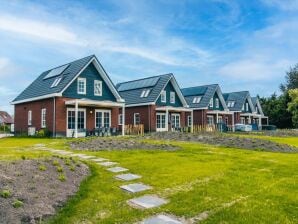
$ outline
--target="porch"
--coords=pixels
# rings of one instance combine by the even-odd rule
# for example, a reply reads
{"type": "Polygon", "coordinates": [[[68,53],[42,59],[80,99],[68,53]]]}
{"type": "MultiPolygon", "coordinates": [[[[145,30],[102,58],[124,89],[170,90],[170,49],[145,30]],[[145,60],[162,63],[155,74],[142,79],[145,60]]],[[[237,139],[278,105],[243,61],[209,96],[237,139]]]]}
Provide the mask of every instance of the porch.
{"type": "Polygon", "coordinates": [[[206,126],[209,127],[214,127],[210,129],[214,129],[220,131],[226,130],[233,131],[234,131],[235,123],[234,112],[230,111],[226,111],[214,110],[212,111],[208,110],[206,114],[207,118],[206,126]]]}
{"type": "Polygon", "coordinates": [[[76,138],[80,137],[84,137],[88,135],[105,136],[115,134],[118,129],[118,125],[122,126],[121,127],[121,132],[123,136],[125,133],[125,127],[122,122],[122,124],[118,124],[118,119],[119,109],[122,108],[122,121],[124,121],[125,113],[125,104],[121,102],[103,101],[99,101],[84,99],[77,99],[73,100],[69,100],[65,101],[66,108],[66,136],[76,138]]]}

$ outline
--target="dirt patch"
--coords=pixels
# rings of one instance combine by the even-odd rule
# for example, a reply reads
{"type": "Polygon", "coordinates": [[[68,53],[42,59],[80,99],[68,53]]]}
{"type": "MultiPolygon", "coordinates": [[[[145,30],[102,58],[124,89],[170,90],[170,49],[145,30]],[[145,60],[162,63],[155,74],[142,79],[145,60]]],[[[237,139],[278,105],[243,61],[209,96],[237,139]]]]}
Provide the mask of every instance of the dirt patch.
{"type": "Polygon", "coordinates": [[[76,193],[79,187],[80,183],[89,173],[88,167],[84,164],[67,159],[61,159],[55,157],[45,160],[25,160],[14,162],[0,162],[0,223],[11,223],[15,224],[22,223],[38,223],[55,214],[56,209],[64,205],[68,198],[76,193]]]}
{"type": "Polygon", "coordinates": [[[277,143],[267,140],[254,138],[250,138],[234,136],[230,136],[217,133],[192,134],[190,133],[167,132],[160,133],[153,133],[145,138],[161,139],[181,141],[192,141],[219,146],[229,147],[234,148],[248,149],[255,150],[267,151],[276,152],[286,152],[297,153],[298,149],[295,147],[289,145],[277,143]]]}
{"type": "Polygon", "coordinates": [[[134,149],[155,150],[165,150],[172,151],[180,149],[180,147],[170,144],[152,144],[140,141],[141,140],[135,139],[122,139],[108,138],[104,138],[98,137],[100,138],[95,138],[84,140],[79,140],[70,142],[70,146],[72,149],[83,150],[97,151],[102,150],[129,150],[134,149]]]}

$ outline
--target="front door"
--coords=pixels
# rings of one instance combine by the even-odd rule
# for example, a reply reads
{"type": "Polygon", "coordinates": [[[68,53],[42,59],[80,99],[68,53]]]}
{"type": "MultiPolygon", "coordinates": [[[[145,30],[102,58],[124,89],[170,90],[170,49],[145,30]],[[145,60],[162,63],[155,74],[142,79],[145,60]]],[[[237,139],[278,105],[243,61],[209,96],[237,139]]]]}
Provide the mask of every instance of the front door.
{"type": "Polygon", "coordinates": [[[166,114],[164,113],[157,113],[156,116],[156,131],[159,132],[163,131],[167,131],[166,128],[166,114]]]}
{"type": "Polygon", "coordinates": [[[172,128],[180,128],[180,114],[171,114],[171,120],[172,128]]]}
{"type": "Polygon", "coordinates": [[[110,128],[111,126],[111,111],[109,110],[101,110],[97,109],[99,110],[95,110],[95,128],[103,128],[101,127],[110,128]]]}
{"type": "MultiPolygon", "coordinates": [[[[86,111],[87,110],[79,108],[81,109],[78,109],[77,127],[78,131],[78,137],[85,137],[86,133],[86,111]]],[[[67,137],[74,137],[75,127],[75,108],[68,108],[67,111],[67,137]]]]}

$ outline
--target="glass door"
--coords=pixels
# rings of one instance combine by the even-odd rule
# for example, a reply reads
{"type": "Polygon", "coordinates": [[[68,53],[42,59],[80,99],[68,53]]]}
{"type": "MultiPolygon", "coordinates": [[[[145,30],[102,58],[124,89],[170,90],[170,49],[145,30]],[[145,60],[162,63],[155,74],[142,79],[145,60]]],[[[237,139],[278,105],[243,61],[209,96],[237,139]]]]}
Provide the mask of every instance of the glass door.
{"type": "Polygon", "coordinates": [[[162,131],[166,131],[166,114],[164,113],[157,113],[156,116],[156,131],[160,132],[162,131]]]}
{"type": "Polygon", "coordinates": [[[104,127],[107,128],[111,127],[111,111],[109,110],[95,110],[95,128],[100,128],[104,127]]]}

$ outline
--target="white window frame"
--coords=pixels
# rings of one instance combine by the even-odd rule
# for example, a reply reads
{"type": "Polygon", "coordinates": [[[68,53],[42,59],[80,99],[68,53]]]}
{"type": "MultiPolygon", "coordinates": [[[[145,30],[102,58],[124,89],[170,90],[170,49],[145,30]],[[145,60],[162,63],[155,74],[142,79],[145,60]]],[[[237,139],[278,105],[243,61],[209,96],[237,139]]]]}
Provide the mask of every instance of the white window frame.
{"type": "Polygon", "coordinates": [[[242,110],[243,112],[245,109],[245,107],[243,103],[242,110]]]}
{"type": "Polygon", "coordinates": [[[46,128],[46,108],[42,108],[41,113],[41,128],[46,128]]]}
{"type": "Polygon", "coordinates": [[[102,96],[102,88],[103,90],[102,85],[102,81],[100,80],[94,80],[94,95],[97,96],[102,96]],[[101,92],[97,92],[97,88],[96,87],[98,84],[100,86],[100,90],[99,91],[101,92]]]}
{"type": "Polygon", "coordinates": [[[211,98],[209,103],[209,107],[213,108],[213,98],[211,98]]]}
{"type": "Polygon", "coordinates": [[[78,78],[77,81],[77,93],[80,94],[86,94],[86,78],[78,78]],[[80,91],[80,82],[83,82],[84,84],[84,91],[80,91]]]}
{"type": "Polygon", "coordinates": [[[150,89],[146,89],[144,90],[143,90],[140,97],[143,98],[147,98],[151,90],[150,89]]]}
{"type": "Polygon", "coordinates": [[[207,115],[207,125],[215,125],[214,124],[214,116],[210,115],[207,115]],[[209,118],[211,118],[212,122],[212,124],[209,124],[208,121],[209,118]]]}
{"type": "Polygon", "coordinates": [[[215,100],[215,107],[218,108],[219,108],[219,99],[217,97],[215,100]]]}
{"type": "Polygon", "coordinates": [[[96,116],[97,112],[101,112],[103,115],[101,119],[102,119],[102,125],[104,125],[104,113],[109,113],[109,118],[110,124],[109,123],[110,128],[112,124],[111,115],[111,110],[105,110],[99,109],[95,109],[94,118],[94,123],[95,121],[94,126],[96,128],[100,128],[102,127],[97,127],[96,120],[96,116]]]}
{"type": "Polygon", "coordinates": [[[161,93],[161,101],[162,103],[166,103],[167,100],[166,97],[167,99],[166,94],[166,90],[162,90],[161,93]]]}
{"type": "Polygon", "coordinates": [[[138,125],[141,124],[141,120],[140,113],[134,113],[134,125],[138,125]],[[136,115],[140,116],[139,117],[139,124],[136,124],[136,115]]]}
{"type": "Polygon", "coordinates": [[[51,88],[55,87],[61,82],[62,78],[63,77],[58,77],[58,79],[57,77],[53,83],[52,82],[51,88]]]}
{"type": "Polygon", "coordinates": [[[181,118],[180,114],[176,113],[172,113],[171,116],[171,121],[172,127],[174,123],[174,127],[172,128],[180,128],[181,126],[181,118]],[[177,118],[179,118],[178,121],[178,126],[177,123],[177,118]]]}
{"type": "Polygon", "coordinates": [[[188,127],[191,127],[192,125],[192,119],[191,115],[188,115],[187,118],[187,123],[188,127]]]}
{"type": "Polygon", "coordinates": [[[246,111],[249,111],[249,105],[247,101],[246,104],[246,111]]]}
{"type": "Polygon", "coordinates": [[[118,125],[123,125],[123,114],[119,114],[118,117],[118,125]]]}
{"type": "MultiPolygon", "coordinates": [[[[76,130],[74,129],[68,129],[68,112],[70,111],[74,111],[75,113],[75,108],[67,108],[66,119],[66,129],[69,130],[76,130]]],[[[83,111],[84,113],[84,129],[86,129],[86,122],[87,124],[86,117],[86,109],[84,108],[78,108],[78,111],[83,111]]]]}
{"type": "Polygon", "coordinates": [[[196,103],[196,104],[200,103],[202,97],[201,96],[197,96],[193,98],[193,102],[191,103],[196,103]]]}
{"type": "Polygon", "coordinates": [[[32,110],[29,110],[28,113],[28,125],[32,125],[32,110]]]}
{"type": "Polygon", "coordinates": [[[170,93],[170,103],[175,104],[175,93],[176,92],[172,91],[170,93]]]}

